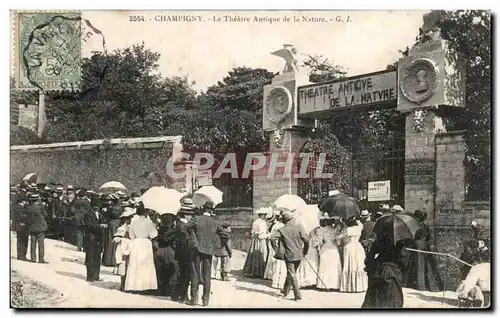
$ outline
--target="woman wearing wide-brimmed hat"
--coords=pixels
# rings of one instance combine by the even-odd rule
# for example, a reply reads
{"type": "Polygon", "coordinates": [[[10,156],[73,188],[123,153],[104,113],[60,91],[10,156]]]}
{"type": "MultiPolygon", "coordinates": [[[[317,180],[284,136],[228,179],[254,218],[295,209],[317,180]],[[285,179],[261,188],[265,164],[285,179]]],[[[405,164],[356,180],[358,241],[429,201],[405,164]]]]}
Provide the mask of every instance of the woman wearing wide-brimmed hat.
{"type": "MultiPolygon", "coordinates": [[[[268,260],[266,266],[264,278],[272,280],[272,288],[283,289],[287,273],[286,270],[286,265],[284,261],[280,259],[276,259],[274,256],[277,251],[276,251],[270,247],[268,260]]],[[[272,224],[269,231],[271,236],[275,234],[278,230],[285,225],[281,222],[281,217],[279,211],[275,210],[271,210],[271,212],[267,216],[267,220],[272,224]]]]}
{"type": "Polygon", "coordinates": [[[151,240],[157,237],[158,232],[154,224],[146,215],[146,210],[141,201],[136,209],[136,216],[132,219],[129,232],[131,241],[130,257],[127,272],[127,276],[125,286],[125,291],[141,291],[156,290],[158,286],[157,281],[157,276],[154,261],[153,248],[151,240]]]}
{"type": "Polygon", "coordinates": [[[320,250],[319,263],[318,278],[316,288],[321,289],[336,290],[340,289],[341,282],[342,268],[338,246],[340,243],[342,230],[340,226],[333,225],[333,219],[325,212],[320,219],[325,226],[320,227],[317,232],[317,238],[320,250]]]}
{"type": "Polygon", "coordinates": [[[248,277],[263,278],[264,276],[266,266],[268,257],[268,244],[267,239],[269,235],[266,219],[266,215],[272,211],[272,208],[260,208],[255,211],[257,218],[252,224],[252,230],[251,234],[252,238],[251,243],[243,269],[244,275],[248,277]]]}

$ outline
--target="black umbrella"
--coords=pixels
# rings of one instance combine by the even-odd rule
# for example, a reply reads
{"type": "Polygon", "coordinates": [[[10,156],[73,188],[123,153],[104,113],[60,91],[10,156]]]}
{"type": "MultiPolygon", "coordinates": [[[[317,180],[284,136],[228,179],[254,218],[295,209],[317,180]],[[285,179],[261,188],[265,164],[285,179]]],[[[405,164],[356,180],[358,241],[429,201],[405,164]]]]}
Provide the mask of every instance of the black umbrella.
{"type": "Polygon", "coordinates": [[[377,220],[373,230],[377,237],[387,235],[391,238],[394,245],[399,241],[405,239],[414,239],[416,233],[421,227],[420,223],[415,219],[411,213],[405,212],[399,212],[401,213],[396,213],[385,215],[381,217],[377,220]]]}
{"type": "Polygon", "coordinates": [[[329,197],[322,201],[320,208],[320,211],[328,213],[331,217],[334,216],[341,217],[345,220],[352,216],[359,216],[361,210],[356,200],[343,194],[337,194],[329,197]]]}

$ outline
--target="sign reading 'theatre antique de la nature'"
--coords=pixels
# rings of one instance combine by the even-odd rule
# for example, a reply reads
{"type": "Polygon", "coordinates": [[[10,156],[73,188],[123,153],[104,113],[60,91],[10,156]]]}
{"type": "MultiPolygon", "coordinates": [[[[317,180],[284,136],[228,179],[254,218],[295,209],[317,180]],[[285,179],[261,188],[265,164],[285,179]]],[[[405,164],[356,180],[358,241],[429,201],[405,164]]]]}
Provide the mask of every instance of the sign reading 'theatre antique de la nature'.
{"type": "Polygon", "coordinates": [[[386,201],[390,200],[391,191],[390,186],[390,180],[385,180],[387,181],[382,181],[368,182],[368,202],[382,201],[386,201]]]}
{"type": "Polygon", "coordinates": [[[364,106],[386,104],[393,104],[396,106],[398,92],[397,89],[397,71],[384,71],[352,77],[298,87],[298,110],[300,115],[314,114],[364,106]]]}

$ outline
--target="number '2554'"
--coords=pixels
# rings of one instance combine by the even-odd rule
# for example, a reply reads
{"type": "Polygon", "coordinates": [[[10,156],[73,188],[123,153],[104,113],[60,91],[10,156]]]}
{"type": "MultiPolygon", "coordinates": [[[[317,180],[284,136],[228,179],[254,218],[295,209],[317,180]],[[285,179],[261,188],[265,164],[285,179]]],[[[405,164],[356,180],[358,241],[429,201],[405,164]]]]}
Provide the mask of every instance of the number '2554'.
{"type": "Polygon", "coordinates": [[[142,16],[129,16],[129,22],[139,22],[143,21],[141,22],[145,21],[144,17],[142,16]]]}

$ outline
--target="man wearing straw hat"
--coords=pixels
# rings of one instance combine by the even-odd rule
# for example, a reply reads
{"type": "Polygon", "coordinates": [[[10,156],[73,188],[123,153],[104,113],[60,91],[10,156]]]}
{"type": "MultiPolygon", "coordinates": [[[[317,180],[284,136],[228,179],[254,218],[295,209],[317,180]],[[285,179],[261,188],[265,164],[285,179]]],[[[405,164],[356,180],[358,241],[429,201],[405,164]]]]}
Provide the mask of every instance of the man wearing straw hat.
{"type": "Polygon", "coordinates": [[[284,252],[282,256],[286,264],[287,274],[284,287],[281,292],[284,297],[288,296],[291,287],[293,288],[294,296],[294,300],[298,301],[302,299],[300,292],[298,280],[296,276],[296,272],[300,265],[301,260],[307,255],[309,244],[309,238],[302,226],[297,225],[291,222],[292,218],[290,211],[286,211],[281,214],[282,222],[286,225],[279,229],[271,238],[271,244],[273,245],[273,249],[279,251],[279,244],[282,244],[284,252]]]}

